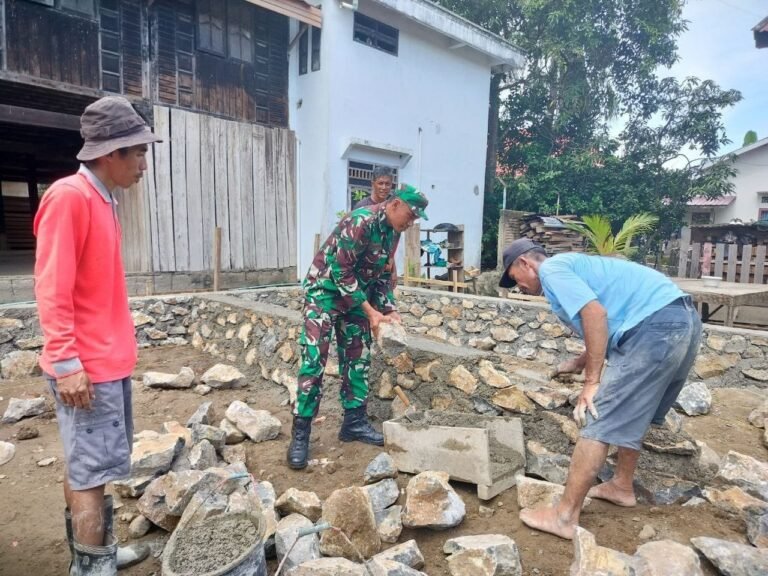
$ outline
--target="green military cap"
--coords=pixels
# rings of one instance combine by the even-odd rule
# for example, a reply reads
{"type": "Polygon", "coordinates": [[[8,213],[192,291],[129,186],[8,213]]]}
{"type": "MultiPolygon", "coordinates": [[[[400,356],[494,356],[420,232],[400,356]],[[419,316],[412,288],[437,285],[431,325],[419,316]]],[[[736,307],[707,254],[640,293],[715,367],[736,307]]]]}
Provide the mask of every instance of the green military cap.
{"type": "Polygon", "coordinates": [[[424,211],[428,204],[428,200],[424,194],[419,191],[413,186],[405,184],[393,194],[394,196],[407,204],[420,219],[429,220],[424,211]]]}

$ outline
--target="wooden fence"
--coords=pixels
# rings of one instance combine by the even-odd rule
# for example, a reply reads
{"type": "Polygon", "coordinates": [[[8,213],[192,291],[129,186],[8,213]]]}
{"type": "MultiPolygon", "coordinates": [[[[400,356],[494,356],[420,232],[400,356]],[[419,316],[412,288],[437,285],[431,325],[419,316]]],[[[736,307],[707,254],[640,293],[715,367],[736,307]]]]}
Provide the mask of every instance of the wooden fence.
{"type": "Polygon", "coordinates": [[[164,140],[151,148],[147,155],[148,169],[141,183],[119,194],[119,214],[123,229],[123,251],[127,272],[170,272],[211,270],[214,264],[213,241],[216,226],[222,229],[221,254],[221,270],[255,270],[278,269],[296,266],[296,202],[295,135],[289,130],[232,121],[178,109],[156,106],[154,110],[155,132],[164,140]]]}
{"type": "Polygon", "coordinates": [[[714,276],[722,278],[729,282],[764,284],[766,279],[766,245],[736,244],[715,243],[703,243],[681,244],[677,275],[682,278],[698,278],[702,276],[714,276]]]}

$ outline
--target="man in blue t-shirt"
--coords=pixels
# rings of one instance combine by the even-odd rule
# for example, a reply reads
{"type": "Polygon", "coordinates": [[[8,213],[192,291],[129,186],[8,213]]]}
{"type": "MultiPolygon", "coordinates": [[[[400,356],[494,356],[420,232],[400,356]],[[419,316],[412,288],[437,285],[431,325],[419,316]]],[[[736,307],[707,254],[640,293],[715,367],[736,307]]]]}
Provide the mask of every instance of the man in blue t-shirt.
{"type": "Polygon", "coordinates": [[[689,297],[664,275],[647,267],[618,258],[569,253],[547,257],[543,247],[524,237],[515,241],[504,250],[504,272],[499,284],[506,289],[518,285],[527,294],[543,294],[559,318],[585,341],[585,352],[578,357],[561,363],[556,371],[560,373],[584,373],[585,381],[573,414],[582,431],[575,448],[563,497],[556,506],[522,510],[519,517],[526,525],[569,539],[573,537],[585,496],[607,500],[621,506],[634,506],[636,502],[633,486],[633,479],[643,438],[651,424],[661,425],[683,386],[695,359],[701,339],[701,321],[689,297]],[[618,446],[618,461],[614,476],[610,481],[593,487],[610,445],[618,446]]]}

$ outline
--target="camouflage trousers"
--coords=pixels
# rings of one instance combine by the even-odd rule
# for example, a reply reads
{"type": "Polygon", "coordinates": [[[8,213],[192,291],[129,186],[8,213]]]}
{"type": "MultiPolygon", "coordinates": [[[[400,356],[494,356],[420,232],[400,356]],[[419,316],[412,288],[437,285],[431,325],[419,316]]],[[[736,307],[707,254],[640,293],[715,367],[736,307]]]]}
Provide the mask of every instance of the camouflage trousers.
{"type": "Polygon", "coordinates": [[[371,331],[368,319],[361,307],[356,307],[343,314],[334,309],[332,298],[325,299],[307,295],[305,300],[303,317],[304,325],[299,341],[301,352],[301,364],[298,375],[297,399],[294,414],[303,417],[315,417],[323,394],[323,377],[330,347],[332,334],[335,329],[339,361],[339,374],[341,378],[340,401],[345,410],[366,405],[369,390],[368,381],[370,362],[371,331]]]}

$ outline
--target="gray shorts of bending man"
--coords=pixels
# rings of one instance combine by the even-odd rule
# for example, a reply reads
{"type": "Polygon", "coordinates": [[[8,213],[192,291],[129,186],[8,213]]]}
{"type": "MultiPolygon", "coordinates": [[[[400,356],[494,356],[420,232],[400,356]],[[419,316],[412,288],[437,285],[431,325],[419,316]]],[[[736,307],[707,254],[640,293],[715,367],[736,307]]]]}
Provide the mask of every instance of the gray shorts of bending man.
{"type": "Polygon", "coordinates": [[[633,478],[644,436],[651,424],[661,425],[685,383],[696,356],[701,338],[701,321],[690,299],[669,279],[655,270],[617,258],[571,253],[547,257],[542,247],[527,239],[518,239],[504,250],[504,272],[499,285],[508,289],[516,285],[529,294],[543,294],[560,320],[584,338],[586,350],[581,356],[562,363],[556,370],[561,373],[584,372],[585,381],[573,415],[582,430],[574,451],[564,494],[556,506],[522,510],[519,517],[527,526],[569,539],[573,538],[585,496],[600,498],[621,506],[635,506],[633,478]],[[618,446],[618,462],[614,477],[608,482],[593,487],[610,445],[618,446]]]}

